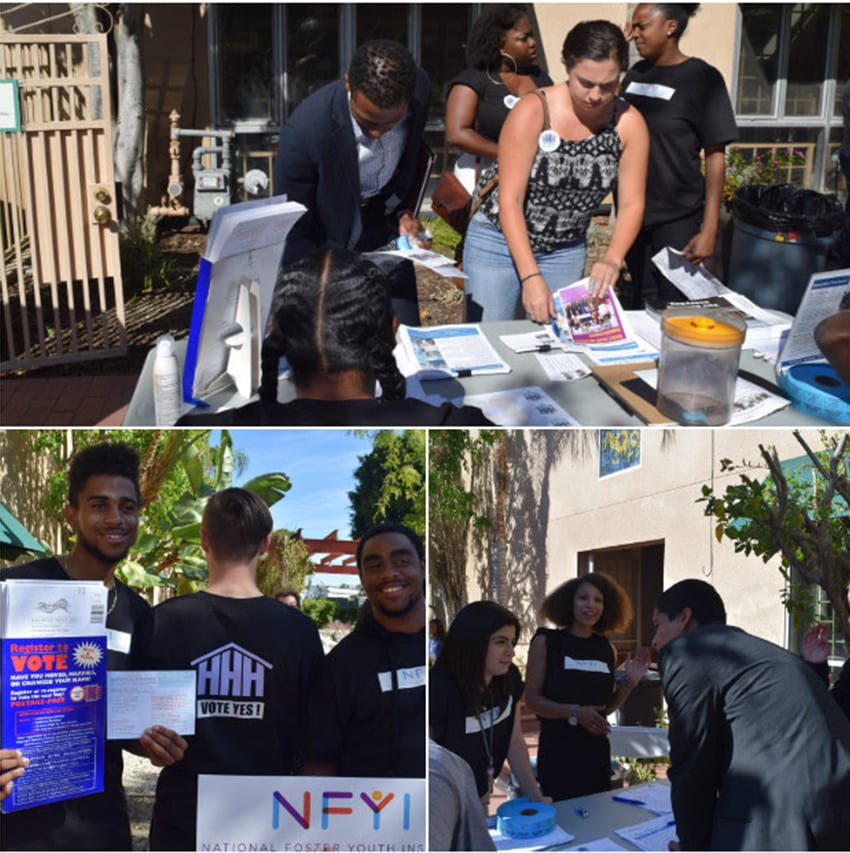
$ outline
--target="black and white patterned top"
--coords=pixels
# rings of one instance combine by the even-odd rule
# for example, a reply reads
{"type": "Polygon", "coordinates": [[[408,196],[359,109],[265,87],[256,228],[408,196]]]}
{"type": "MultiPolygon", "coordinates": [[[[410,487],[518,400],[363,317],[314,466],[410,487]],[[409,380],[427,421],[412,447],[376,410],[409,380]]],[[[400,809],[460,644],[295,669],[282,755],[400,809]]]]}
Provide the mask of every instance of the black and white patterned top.
{"type": "MultiPolygon", "coordinates": [[[[553,152],[545,152],[538,148],[531,170],[524,205],[524,213],[533,252],[549,252],[584,239],[592,213],[603,201],[616,177],[623,146],[615,123],[622,110],[618,103],[610,122],[598,131],[580,141],[561,140],[559,147],[553,152]]],[[[481,210],[495,226],[499,228],[499,188],[498,183],[481,204],[481,210]]],[[[495,174],[499,164],[494,163],[480,175],[477,191],[495,174]]]]}

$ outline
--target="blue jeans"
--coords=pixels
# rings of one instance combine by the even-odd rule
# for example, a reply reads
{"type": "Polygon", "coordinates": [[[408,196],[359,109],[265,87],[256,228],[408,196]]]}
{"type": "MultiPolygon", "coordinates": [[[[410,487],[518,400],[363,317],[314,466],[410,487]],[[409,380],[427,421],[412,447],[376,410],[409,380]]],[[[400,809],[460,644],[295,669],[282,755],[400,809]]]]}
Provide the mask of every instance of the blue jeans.
{"type": "MultiPolygon", "coordinates": [[[[468,225],[464,242],[463,270],[468,277],[465,282],[468,322],[512,320],[521,317],[521,286],[518,274],[503,234],[481,212],[477,212],[468,225]]],[[[586,258],[586,241],[583,239],[551,252],[535,253],[539,269],[553,293],[583,278],[586,258]]]]}

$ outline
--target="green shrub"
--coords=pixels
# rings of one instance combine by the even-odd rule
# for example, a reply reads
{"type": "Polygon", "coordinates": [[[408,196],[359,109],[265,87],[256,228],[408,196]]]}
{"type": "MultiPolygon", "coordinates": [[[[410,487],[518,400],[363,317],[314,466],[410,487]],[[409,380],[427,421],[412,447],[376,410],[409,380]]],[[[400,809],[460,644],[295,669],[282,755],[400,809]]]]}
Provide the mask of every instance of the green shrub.
{"type": "Polygon", "coordinates": [[[318,628],[323,628],[336,617],[338,603],[328,598],[305,598],[302,603],[303,612],[315,622],[318,628]]]}
{"type": "Polygon", "coordinates": [[[129,298],[158,287],[165,287],[169,285],[174,271],[175,261],[171,258],[166,258],[157,245],[157,218],[148,215],[137,217],[122,224],[119,231],[119,248],[125,296],[129,298]]]}

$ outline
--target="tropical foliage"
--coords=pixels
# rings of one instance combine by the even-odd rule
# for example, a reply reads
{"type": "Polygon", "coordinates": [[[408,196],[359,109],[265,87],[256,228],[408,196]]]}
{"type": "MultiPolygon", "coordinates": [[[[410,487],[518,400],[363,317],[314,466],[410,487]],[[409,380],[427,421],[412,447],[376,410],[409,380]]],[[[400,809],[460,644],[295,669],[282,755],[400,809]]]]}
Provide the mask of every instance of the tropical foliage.
{"type": "Polygon", "coordinates": [[[822,449],[813,450],[798,430],[794,434],[808,458],[808,463],[792,472],[783,468],[775,448],[759,445],[761,456],[770,474],[767,478],[749,473],[751,466],[734,464],[730,459],[722,460],[722,470],[739,472],[740,483],[728,486],[720,496],[708,484],[701,487],[706,515],[715,518],[715,532],[718,542],[725,537],[733,541],[736,552],[756,555],[766,562],[780,556],[780,570],[785,582],[784,603],[799,625],[809,623],[821,615],[814,612],[810,586],[819,586],[824,590],[846,638],[850,641],[846,592],[850,576],[850,471],[848,465],[850,434],[822,434],[822,449]]]}
{"type": "Polygon", "coordinates": [[[372,450],[358,458],[359,464],[354,473],[356,487],[349,495],[351,506],[351,534],[355,539],[378,522],[391,521],[407,525],[425,539],[426,469],[426,439],[424,430],[405,430],[400,433],[389,431],[375,432],[372,437],[372,450]]]}

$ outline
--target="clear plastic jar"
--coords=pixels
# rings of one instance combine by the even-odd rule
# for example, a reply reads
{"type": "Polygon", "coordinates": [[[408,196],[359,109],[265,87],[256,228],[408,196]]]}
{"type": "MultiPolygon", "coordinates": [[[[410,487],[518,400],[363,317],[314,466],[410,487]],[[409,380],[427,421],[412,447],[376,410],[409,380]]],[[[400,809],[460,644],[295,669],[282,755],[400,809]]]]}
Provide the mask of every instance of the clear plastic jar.
{"type": "Polygon", "coordinates": [[[662,344],[658,373],[658,410],[682,425],[701,425],[712,426],[726,424],[731,417],[741,348],[746,332],[746,324],[739,316],[724,310],[703,310],[698,313],[686,308],[666,309],[661,318],[662,344]]]}

